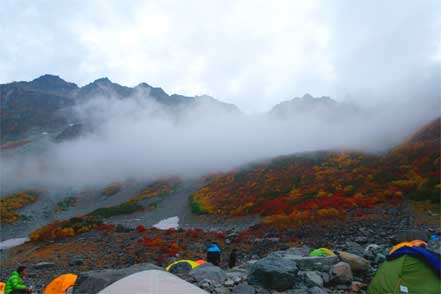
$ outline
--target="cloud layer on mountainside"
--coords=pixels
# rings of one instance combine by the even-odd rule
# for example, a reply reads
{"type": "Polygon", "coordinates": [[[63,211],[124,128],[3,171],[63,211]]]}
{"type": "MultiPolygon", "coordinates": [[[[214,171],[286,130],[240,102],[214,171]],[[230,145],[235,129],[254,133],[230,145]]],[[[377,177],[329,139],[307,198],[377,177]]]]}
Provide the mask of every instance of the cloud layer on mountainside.
{"type": "Polygon", "coordinates": [[[281,117],[268,114],[250,115],[220,110],[211,103],[200,103],[179,112],[173,112],[151,99],[136,96],[123,99],[97,97],[77,106],[75,110],[76,116],[87,125],[87,131],[78,138],[60,143],[52,143],[40,154],[2,158],[2,180],[6,187],[40,186],[51,187],[80,187],[101,185],[130,178],[143,180],[170,176],[195,177],[214,172],[227,170],[252,161],[297,152],[341,148],[349,148],[371,152],[384,151],[398,143],[415,130],[439,115],[439,99],[410,100],[400,103],[391,103],[355,111],[350,108],[335,113],[320,108],[281,117]]]}

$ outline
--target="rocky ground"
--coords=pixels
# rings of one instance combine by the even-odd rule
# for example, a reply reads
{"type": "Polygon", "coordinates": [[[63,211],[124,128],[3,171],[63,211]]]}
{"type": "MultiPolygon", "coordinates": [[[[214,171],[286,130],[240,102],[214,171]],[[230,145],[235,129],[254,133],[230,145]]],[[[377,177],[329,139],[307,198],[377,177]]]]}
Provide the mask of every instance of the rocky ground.
{"type": "MultiPolygon", "coordinates": [[[[27,264],[30,268],[26,282],[34,287],[35,293],[39,293],[48,282],[60,274],[69,272],[80,274],[90,271],[97,271],[108,269],[125,272],[130,268],[147,262],[163,267],[177,259],[199,259],[205,257],[205,249],[209,240],[216,240],[223,250],[221,267],[207,266],[198,268],[192,272],[180,275],[185,279],[212,293],[364,293],[366,286],[392,246],[403,239],[426,239],[430,234],[439,233],[439,227],[419,223],[414,215],[393,207],[374,210],[373,217],[361,219],[349,219],[342,223],[318,225],[314,224],[291,230],[279,230],[261,225],[255,226],[245,231],[226,230],[222,232],[195,230],[172,230],[164,231],[149,229],[141,232],[129,227],[120,225],[99,231],[93,231],[64,241],[49,243],[35,243],[29,242],[4,253],[0,275],[1,281],[5,280],[10,272],[19,264],[27,264]],[[336,257],[316,258],[306,257],[311,250],[320,247],[327,247],[339,253],[336,257]],[[233,248],[239,249],[239,262],[236,268],[228,269],[227,262],[228,256],[233,248]],[[157,246],[143,242],[144,238],[154,241],[158,236],[164,241],[157,246]],[[169,248],[174,246],[179,249],[173,251],[169,248]]],[[[439,244],[431,244],[432,248],[439,250],[439,244]]]]}

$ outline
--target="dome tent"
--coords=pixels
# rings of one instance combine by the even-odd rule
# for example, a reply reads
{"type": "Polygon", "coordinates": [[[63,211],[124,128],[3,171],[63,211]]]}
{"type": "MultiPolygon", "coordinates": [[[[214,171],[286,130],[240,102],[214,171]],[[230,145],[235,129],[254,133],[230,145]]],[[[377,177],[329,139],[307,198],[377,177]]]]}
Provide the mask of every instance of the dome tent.
{"type": "Polygon", "coordinates": [[[191,271],[193,269],[201,265],[200,263],[190,260],[178,260],[169,265],[165,268],[168,272],[175,274],[183,273],[187,273],[191,271]]]}
{"type": "Polygon", "coordinates": [[[46,287],[43,292],[43,294],[63,294],[68,293],[68,291],[72,289],[75,284],[77,279],[77,275],[73,274],[64,274],[57,277],[50,282],[46,287]]]}
{"type": "Polygon", "coordinates": [[[414,293],[435,294],[441,293],[440,270],[440,261],[439,256],[424,248],[420,247],[411,247],[405,246],[397,250],[392,254],[387,257],[388,260],[382,264],[369,286],[368,290],[368,294],[381,294],[385,293],[398,294],[414,293]]]}
{"type": "Polygon", "coordinates": [[[135,273],[115,282],[99,292],[98,294],[119,294],[123,293],[138,294],[143,294],[147,293],[152,294],[173,294],[177,293],[182,294],[208,294],[205,291],[195,286],[168,272],[157,270],[148,270],[135,273]]]}

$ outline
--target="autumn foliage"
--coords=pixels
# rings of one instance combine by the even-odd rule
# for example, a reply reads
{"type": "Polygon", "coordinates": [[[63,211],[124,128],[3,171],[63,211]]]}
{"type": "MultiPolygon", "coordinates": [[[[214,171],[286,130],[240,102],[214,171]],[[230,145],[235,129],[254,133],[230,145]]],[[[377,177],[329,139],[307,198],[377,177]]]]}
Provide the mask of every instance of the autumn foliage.
{"type": "Polygon", "coordinates": [[[24,207],[37,201],[38,196],[38,192],[28,191],[24,192],[19,192],[12,194],[0,199],[0,223],[13,223],[17,221],[21,217],[15,212],[19,209],[24,207]]]}
{"type": "Polygon", "coordinates": [[[88,232],[102,224],[102,221],[93,217],[84,216],[80,217],[76,217],[63,221],[57,221],[42,227],[36,230],[30,234],[30,239],[33,241],[43,241],[60,240],[87,232],[88,232]]]}
{"type": "Polygon", "coordinates": [[[193,212],[239,216],[250,214],[258,214],[263,216],[266,223],[292,223],[300,224],[328,218],[340,218],[350,211],[357,211],[353,216],[360,217],[364,214],[359,209],[372,208],[381,203],[397,204],[405,197],[415,200],[428,200],[440,202],[440,153],[439,120],[438,120],[383,156],[350,151],[319,152],[280,157],[267,162],[250,165],[243,169],[212,177],[210,183],[193,193],[191,200],[193,212]],[[420,134],[426,131],[430,134],[420,134]]]}
{"type": "Polygon", "coordinates": [[[136,202],[141,201],[155,197],[165,195],[171,193],[180,185],[181,181],[179,178],[168,178],[168,179],[156,181],[153,183],[149,185],[140,193],[130,198],[128,202],[136,202]]]}

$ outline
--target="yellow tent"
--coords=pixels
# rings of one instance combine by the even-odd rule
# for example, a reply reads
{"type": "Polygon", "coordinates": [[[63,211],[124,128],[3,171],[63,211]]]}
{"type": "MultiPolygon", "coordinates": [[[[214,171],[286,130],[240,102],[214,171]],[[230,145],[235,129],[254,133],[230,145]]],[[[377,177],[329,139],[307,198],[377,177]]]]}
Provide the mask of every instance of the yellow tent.
{"type": "Polygon", "coordinates": [[[75,284],[77,279],[77,275],[73,274],[64,274],[59,276],[50,282],[46,287],[43,292],[43,294],[66,294],[66,291],[72,288],[75,284]]]}
{"type": "Polygon", "coordinates": [[[190,260],[178,260],[167,266],[165,269],[169,272],[173,273],[188,272],[197,267],[201,265],[200,263],[190,260]]]}

